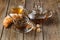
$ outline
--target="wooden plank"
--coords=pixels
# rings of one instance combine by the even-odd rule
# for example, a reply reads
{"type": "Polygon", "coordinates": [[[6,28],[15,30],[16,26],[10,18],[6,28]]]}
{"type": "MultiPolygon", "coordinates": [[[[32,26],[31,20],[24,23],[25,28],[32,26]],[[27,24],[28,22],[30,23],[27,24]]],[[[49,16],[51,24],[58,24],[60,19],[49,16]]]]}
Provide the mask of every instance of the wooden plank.
{"type": "MultiPolygon", "coordinates": [[[[4,28],[3,35],[2,34],[2,39],[0,40],[23,40],[23,33],[20,33],[16,31],[14,31],[13,27],[15,26],[13,25],[12,24],[11,28],[8,29],[4,28]]],[[[18,5],[26,5],[25,4],[25,0],[16,0],[10,0],[9,6],[8,11],[9,10],[10,8],[18,5]],[[23,4],[22,3],[22,1],[23,1],[23,4]]],[[[8,12],[7,10],[7,15],[8,13],[8,12]]]]}
{"type": "MultiPolygon", "coordinates": [[[[60,20],[59,16],[60,14],[60,0],[57,0],[58,12],[58,17],[59,19],[60,20]]],[[[59,23],[60,23],[60,21],[59,20],[59,23]]]]}
{"type": "Polygon", "coordinates": [[[60,20],[59,19],[59,17],[58,17],[58,11],[57,11],[57,0],[45,0],[45,5],[44,6],[45,6],[45,8],[47,8],[47,9],[56,10],[57,11],[57,13],[54,13],[53,16],[49,20],[45,21],[45,23],[43,23],[43,30],[44,30],[44,40],[60,40],[60,23],[59,23],[60,20]],[[58,21],[59,20],[59,21],[58,21]]]}
{"type": "MultiPolygon", "coordinates": [[[[26,34],[24,34],[24,40],[43,40],[42,32],[38,33],[34,31],[32,31],[26,34]]],[[[34,2],[38,2],[40,0],[26,0],[26,7],[28,10],[32,10],[33,8],[34,2]]]]}
{"type": "Polygon", "coordinates": [[[2,24],[3,20],[6,15],[7,6],[8,4],[8,0],[0,0],[0,38],[1,40],[3,29],[3,25],[2,24]]]}
{"type": "MultiPolygon", "coordinates": [[[[31,32],[30,32],[26,34],[24,34],[24,40],[34,40],[34,33],[36,32],[33,31],[31,32]]],[[[24,1],[27,3],[25,5],[26,9],[31,10],[32,10],[33,6],[33,2],[35,1],[32,0],[28,0],[24,1]]]]}

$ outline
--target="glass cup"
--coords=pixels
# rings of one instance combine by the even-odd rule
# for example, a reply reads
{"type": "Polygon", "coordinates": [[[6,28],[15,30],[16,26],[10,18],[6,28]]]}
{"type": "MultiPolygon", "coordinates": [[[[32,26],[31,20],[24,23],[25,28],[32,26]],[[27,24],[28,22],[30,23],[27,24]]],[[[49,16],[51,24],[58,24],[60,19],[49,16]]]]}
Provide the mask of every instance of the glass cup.
{"type": "Polygon", "coordinates": [[[35,22],[40,22],[38,23],[42,22],[39,20],[44,20],[49,18],[52,17],[53,11],[44,9],[42,7],[38,6],[37,8],[31,11],[32,12],[28,14],[28,18],[29,16],[30,20],[33,20],[35,22]]]}
{"type": "Polygon", "coordinates": [[[16,29],[19,30],[23,32],[24,31],[24,33],[30,32],[33,29],[34,25],[29,19],[27,16],[28,11],[22,6],[13,7],[13,8],[11,8],[11,10],[9,10],[10,14],[13,14],[13,15],[17,14],[17,16],[21,16],[21,18],[15,19],[13,18],[13,22],[15,26],[15,31],[16,29]],[[21,15],[22,15],[22,16],[21,15]]]}

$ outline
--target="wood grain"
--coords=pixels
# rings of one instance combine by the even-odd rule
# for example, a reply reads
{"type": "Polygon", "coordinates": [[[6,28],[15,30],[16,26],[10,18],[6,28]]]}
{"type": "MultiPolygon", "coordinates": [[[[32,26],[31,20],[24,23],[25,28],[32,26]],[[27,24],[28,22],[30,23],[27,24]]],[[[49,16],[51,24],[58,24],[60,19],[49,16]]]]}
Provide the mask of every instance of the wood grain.
{"type": "Polygon", "coordinates": [[[44,40],[60,40],[60,32],[59,34],[60,30],[60,26],[59,22],[60,21],[58,15],[58,12],[57,7],[58,9],[57,4],[57,0],[45,0],[45,5],[44,3],[45,8],[52,10],[55,10],[56,11],[51,18],[50,18],[46,21],[44,22],[46,23],[43,23],[44,37],[44,40]],[[59,20],[59,21],[58,21],[58,20],[59,20]]]}
{"type": "Polygon", "coordinates": [[[7,10],[7,14],[8,14],[8,10],[11,8],[18,5],[22,5],[26,7],[26,9],[30,10],[34,9],[33,8],[34,3],[33,5],[34,2],[39,2],[39,0],[11,0],[10,1],[9,0],[0,0],[0,39],[3,40],[60,40],[60,7],[59,6],[60,4],[59,5],[58,2],[60,3],[60,1],[60,0],[40,0],[40,1],[44,2],[44,5],[43,5],[45,9],[55,10],[57,12],[53,14],[54,15],[42,24],[43,30],[42,28],[43,32],[38,33],[34,31],[32,31],[28,33],[27,34],[15,31],[14,32],[13,26],[14,28],[14,25],[10,26],[12,27],[8,29],[4,28],[3,30],[3,27],[2,22],[4,18],[6,15],[6,10],[7,10]],[[8,1],[11,3],[9,3],[9,5],[8,9],[7,9],[8,3],[8,1]]]}
{"type": "Polygon", "coordinates": [[[2,25],[3,20],[6,15],[6,12],[8,4],[8,0],[0,0],[0,38],[1,40],[3,29],[3,23],[2,25]]]}
{"type": "MultiPolygon", "coordinates": [[[[11,28],[8,29],[4,28],[3,33],[1,40],[23,40],[23,33],[21,33],[17,31],[16,32],[14,28],[13,30],[14,25],[12,25],[11,28]]],[[[23,6],[25,5],[25,0],[16,0],[10,0],[10,1],[9,5],[8,10],[15,6],[19,5],[24,5],[23,6]],[[23,1],[23,4],[22,3],[22,1],[23,1]]],[[[8,12],[7,10],[7,14],[8,16],[8,12]]]]}

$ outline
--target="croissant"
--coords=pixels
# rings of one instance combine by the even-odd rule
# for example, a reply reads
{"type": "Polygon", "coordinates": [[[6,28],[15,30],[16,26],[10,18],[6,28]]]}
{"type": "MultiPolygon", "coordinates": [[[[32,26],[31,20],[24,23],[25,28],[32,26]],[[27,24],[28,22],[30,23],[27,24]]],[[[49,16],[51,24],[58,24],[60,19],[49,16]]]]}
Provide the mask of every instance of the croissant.
{"type": "Polygon", "coordinates": [[[18,15],[17,14],[10,14],[10,16],[8,15],[5,17],[5,19],[3,20],[3,25],[5,28],[8,28],[9,25],[12,23],[13,23],[13,20],[18,19],[18,18],[22,18],[21,16],[23,15],[19,14],[18,15]],[[11,16],[11,17],[10,17],[11,16]]]}
{"type": "Polygon", "coordinates": [[[9,17],[11,16],[6,16],[3,22],[3,26],[7,28],[12,22],[12,18],[9,17]]]}

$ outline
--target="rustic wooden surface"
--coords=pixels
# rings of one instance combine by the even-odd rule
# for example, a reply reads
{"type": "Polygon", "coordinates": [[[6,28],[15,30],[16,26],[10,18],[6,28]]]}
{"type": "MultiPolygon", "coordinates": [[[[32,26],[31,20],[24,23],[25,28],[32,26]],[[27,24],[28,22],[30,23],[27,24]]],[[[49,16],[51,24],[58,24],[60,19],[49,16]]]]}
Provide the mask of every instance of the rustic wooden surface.
{"type": "MultiPolygon", "coordinates": [[[[42,29],[43,31],[39,33],[38,33],[34,31],[31,32],[26,34],[24,32],[22,33],[14,32],[12,28],[8,29],[4,28],[2,23],[4,18],[5,18],[6,15],[8,15],[8,10],[12,7],[19,5],[23,5],[26,9],[31,10],[33,9],[34,2],[39,2],[39,0],[0,0],[0,40],[60,40],[60,0],[40,0],[40,1],[44,2],[44,8],[52,10],[55,10],[57,12],[53,14],[53,17],[46,21],[42,24],[42,29]]],[[[13,28],[13,25],[12,26],[13,28]]]]}
{"type": "Polygon", "coordinates": [[[2,24],[3,20],[6,15],[6,12],[8,4],[8,0],[0,0],[0,40],[1,40],[3,32],[4,28],[3,30],[3,25],[2,24]]]}

